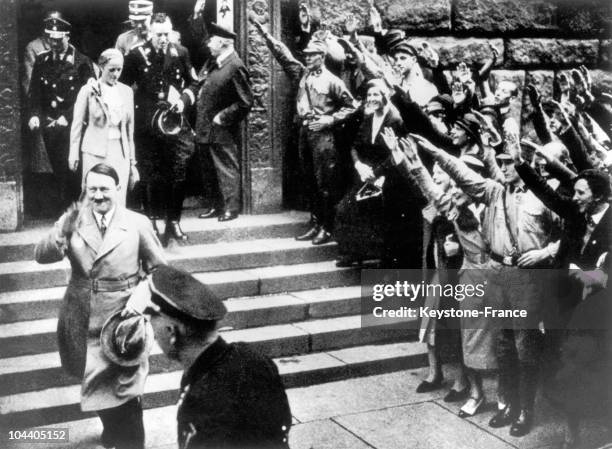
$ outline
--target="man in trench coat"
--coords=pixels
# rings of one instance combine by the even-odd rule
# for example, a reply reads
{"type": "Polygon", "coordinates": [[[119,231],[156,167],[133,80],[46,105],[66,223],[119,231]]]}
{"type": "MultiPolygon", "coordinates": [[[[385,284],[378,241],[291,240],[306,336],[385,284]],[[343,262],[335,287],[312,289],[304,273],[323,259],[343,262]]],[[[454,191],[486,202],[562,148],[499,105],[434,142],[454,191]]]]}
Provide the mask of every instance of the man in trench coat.
{"type": "Polygon", "coordinates": [[[100,346],[100,330],[108,317],[124,308],[134,289],[145,274],[166,263],[162,248],[147,218],[117,204],[117,197],[121,188],[116,170],[105,164],[98,164],[90,170],[85,179],[87,200],[85,206],[70,208],[58,221],[53,229],[36,245],[35,256],[38,263],[55,263],[67,257],[72,268],[70,280],[61,307],[57,331],[59,350],[63,368],[71,375],[82,379],[81,404],[82,411],[97,411],[103,423],[102,443],[106,447],[135,449],[144,447],[144,432],[140,399],[148,369],[147,357],[137,366],[125,367],[114,364],[103,353],[100,346]]]}

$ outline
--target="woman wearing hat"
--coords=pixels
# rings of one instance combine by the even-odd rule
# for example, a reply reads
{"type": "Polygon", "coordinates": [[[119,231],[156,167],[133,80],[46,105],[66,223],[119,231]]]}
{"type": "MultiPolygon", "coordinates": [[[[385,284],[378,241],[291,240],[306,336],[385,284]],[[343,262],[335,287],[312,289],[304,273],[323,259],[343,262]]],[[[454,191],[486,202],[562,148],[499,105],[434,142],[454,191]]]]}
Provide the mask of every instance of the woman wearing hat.
{"type": "Polygon", "coordinates": [[[75,172],[82,161],[82,172],[84,177],[92,166],[103,162],[113,167],[119,175],[121,191],[119,203],[125,207],[128,183],[138,181],[133,137],[134,109],[133,92],[130,87],[118,81],[123,68],[123,56],[118,49],[106,49],[100,56],[98,62],[102,72],[99,81],[92,80],[81,88],[76,100],[70,138],[69,168],[75,172]]]}

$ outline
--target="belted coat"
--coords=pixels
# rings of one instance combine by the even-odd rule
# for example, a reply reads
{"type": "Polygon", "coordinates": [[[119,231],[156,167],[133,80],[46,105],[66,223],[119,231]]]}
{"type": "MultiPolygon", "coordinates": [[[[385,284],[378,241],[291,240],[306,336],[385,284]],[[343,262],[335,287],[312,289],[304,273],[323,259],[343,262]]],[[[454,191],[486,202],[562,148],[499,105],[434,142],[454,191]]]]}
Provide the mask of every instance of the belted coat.
{"type": "MultiPolygon", "coordinates": [[[[86,206],[80,213],[74,230],[65,246],[56,241],[57,229],[53,230],[38,243],[35,250],[36,261],[40,263],[57,263],[67,256],[72,269],[70,280],[61,305],[57,331],[58,343],[62,367],[71,375],[83,379],[82,390],[82,410],[96,410],[115,407],[140,394],[148,369],[148,361],[135,368],[123,369],[104,358],[99,345],[100,330],[108,317],[125,306],[140,277],[160,265],[166,263],[162,248],[147,218],[117,205],[103,237],[90,206],[86,206]],[[121,289],[99,287],[111,284],[120,285],[121,289]]],[[[56,227],[63,221],[61,217],[56,227]]]]}

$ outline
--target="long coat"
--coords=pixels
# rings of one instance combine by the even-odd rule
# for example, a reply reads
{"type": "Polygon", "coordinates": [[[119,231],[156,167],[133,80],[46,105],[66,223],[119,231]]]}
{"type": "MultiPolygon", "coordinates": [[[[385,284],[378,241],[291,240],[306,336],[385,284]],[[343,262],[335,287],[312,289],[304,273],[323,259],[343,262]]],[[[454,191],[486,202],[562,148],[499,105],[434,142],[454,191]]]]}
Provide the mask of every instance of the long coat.
{"type": "Polygon", "coordinates": [[[111,314],[124,307],[137,283],[118,291],[96,291],[92,286],[95,280],[126,280],[150,271],[159,265],[166,263],[162,248],[148,220],[142,215],[117,206],[103,238],[90,206],[86,206],[81,212],[76,225],[76,229],[69,238],[67,248],[63,248],[56,240],[57,230],[53,230],[37,244],[35,252],[36,261],[40,263],[55,263],[68,256],[72,269],[71,278],[61,306],[57,332],[59,350],[63,368],[70,374],[83,379],[82,410],[94,410],[115,407],[129,400],[143,383],[149,364],[142,364],[138,371],[121,369],[102,357],[99,345],[99,336],[102,325],[111,314]],[[126,381],[126,377],[133,382],[126,381]]]}
{"type": "Polygon", "coordinates": [[[179,449],[213,448],[236,449],[289,449],[287,439],[292,420],[286,393],[276,366],[269,358],[255,351],[246,343],[226,343],[221,337],[206,349],[186,371],[181,382],[181,397],[177,408],[179,449]]]}
{"type": "Polygon", "coordinates": [[[247,115],[253,104],[253,98],[249,74],[244,64],[235,51],[219,64],[212,58],[204,65],[198,74],[198,84],[189,86],[193,95],[188,97],[195,99],[196,109],[196,142],[203,144],[235,144],[239,135],[239,124],[247,115]],[[220,113],[221,126],[214,124],[212,119],[220,113]]]}

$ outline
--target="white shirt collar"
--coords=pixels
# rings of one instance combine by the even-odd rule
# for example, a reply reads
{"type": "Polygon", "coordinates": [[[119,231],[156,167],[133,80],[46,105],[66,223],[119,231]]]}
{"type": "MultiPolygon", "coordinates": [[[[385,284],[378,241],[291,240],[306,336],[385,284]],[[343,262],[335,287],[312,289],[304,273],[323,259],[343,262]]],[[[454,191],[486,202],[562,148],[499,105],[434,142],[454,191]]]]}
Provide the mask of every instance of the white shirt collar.
{"type": "Polygon", "coordinates": [[[601,220],[602,220],[603,216],[609,207],[609,205],[610,204],[606,203],[605,204],[601,211],[595,214],[592,214],[591,217],[596,226],[597,225],[598,225],[601,220]]]}
{"type": "MultiPolygon", "coordinates": [[[[104,215],[106,223],[106,224],[107,229],[113,217],[115,211],[115,207],[114,207],[105,214],[104,215]]],[[[102,214],[92,210],[98,226],[100,229],[101,225],[102,214]]]]}
{"type": "Polygon", "coordinates": [[[234,51],[234,47],[230,46],[216,58],[216,62],[219,67],[223,66],[222,65],[229,57],[234,51]]]}

